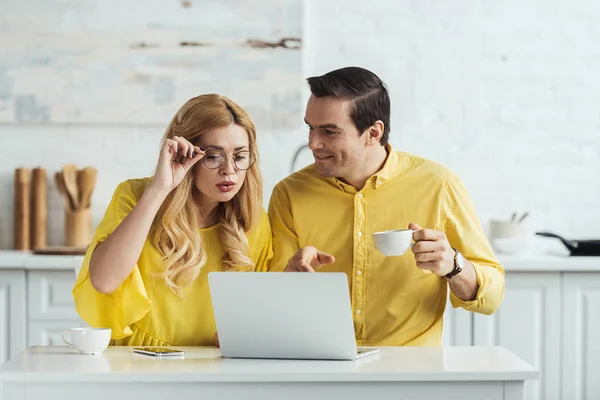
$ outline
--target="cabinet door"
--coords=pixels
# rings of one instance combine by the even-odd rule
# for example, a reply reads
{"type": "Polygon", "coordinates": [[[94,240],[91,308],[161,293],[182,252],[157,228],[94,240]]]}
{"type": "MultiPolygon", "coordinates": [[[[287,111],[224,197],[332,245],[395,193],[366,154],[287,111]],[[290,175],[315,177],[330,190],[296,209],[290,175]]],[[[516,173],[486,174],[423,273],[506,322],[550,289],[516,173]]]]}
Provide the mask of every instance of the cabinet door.
{"type": "Polygon", "coordinates": [[[25,272],[21,270],[0,270],[0,364],[15,356],[26,348],[26,313],[25,272]]]}
{"type": "Polygon", "coordinates": [[[529,400],[546,400],[559,399],[561,370],[560,362],[561,292],[561,276],[559,272],[536,273],[512,272],[508,271],[506,277],[504,300],[499,310],[491,316],[476,314],[474,318],[474,345],[492,346],[498,345],[506,348],[540,370],[540,380],[525,382],[525,397],[529,400]]]}
{"type": "Polygon", "coordinates": [[[78,318],[72,293],[72,289],[75,282],[75,277],[73,271],[43,271],[28,271],[28,316],[30,320],[45,320],[49,319],[56,320],[60,319],[65,320],[78,318]]]}
{"type": "Polygon", "coordinates": [[[460,308],[453,308],[448,297],[444,315],[443,346],[471,346],[473,343],[472,339],[473,319],[473,313],[460,308]]]}
{"type": "Polygon", "coordinates": [[[600,398],[600,273],[564,273],[563,282],[563,354],[563,382],[562,387],[563,399],[570,399],[591,400],[600,398]]]}
{"type": "Polygon", "coordinates": [[[68,329],[82,326],[86,326],[79,320],[65,320],[63,321],[33,321],[29,323],[29,329],[28,346],[34,346],[38,345],[43,346],[66,346],[62,339],[62,333],[68,329]]]}

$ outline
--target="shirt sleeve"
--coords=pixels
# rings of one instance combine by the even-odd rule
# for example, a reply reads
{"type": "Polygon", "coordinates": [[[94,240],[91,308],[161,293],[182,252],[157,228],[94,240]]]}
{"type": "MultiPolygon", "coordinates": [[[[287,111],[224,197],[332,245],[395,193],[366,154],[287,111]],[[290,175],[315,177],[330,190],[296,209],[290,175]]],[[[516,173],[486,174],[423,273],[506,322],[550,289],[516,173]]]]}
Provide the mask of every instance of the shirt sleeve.
{"type": "Polygon", "coordinates": [[[500,306],[503,299],[505,284],[504,270],[497,260],[481,226],[474,207],[465,187],[458,177],[454,177],[447,183],[442,216],[442,227],[452,247],[460,251],[466,259],[473,264],[477,277],[478,289],[475,300],[465,301],[460,299],[451,292],[450,299],[453,307],[461,307],[467,310],[489,315],[495,312],[500,306]]]}
{"type": "Polygon", "coordinates": [[[101,222],[96,229],[95,234],[83,260],[82,266],[72,292],[79,315],[92,327],[98,327],[111,328],[111,339],[121,339],[132,334],[129,325],[143,318],[149,310],[151,305],[137,264],[122,284],[112,294],[104,294],[95,290],[91,283],[89,271],[90,259],[96,247],[108,237],[126,217],[136,204],[137,199],[131,185],[127,182],[123,182],[117,188],[101,222]]]}
{"type": "Polygon", "coordinates": [[[290,199],[281,182],[274,189],[270,199],[268,214],[273,236],[273,243],[274,257],[271,263],[270,271],[283,271],[286,267],[288,260],[300,249],[297,235],[295,231],[290,199]]]}

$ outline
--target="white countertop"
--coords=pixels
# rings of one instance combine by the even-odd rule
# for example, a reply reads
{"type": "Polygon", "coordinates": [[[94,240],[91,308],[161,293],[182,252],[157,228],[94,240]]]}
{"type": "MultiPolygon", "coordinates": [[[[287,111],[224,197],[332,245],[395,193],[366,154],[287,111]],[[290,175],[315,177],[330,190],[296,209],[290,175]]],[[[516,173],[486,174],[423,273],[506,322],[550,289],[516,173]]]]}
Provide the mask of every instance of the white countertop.
{"type": "Polygon", "coordinates": [[[551,255],[546,255],[530,254],[532,255],[514,256],[503,256],[499,255],[498,259],[506,271],[523,272],[550,272],[554,271],[575,272],[600,272],[600,257],[591,257],[551,255]]]}
{"type": "Polygon", "coordinates": [[[83,256],[62,255],[38,255],[28,251],[6,250],[0,250],[0,270],[5,269],[47,270],[73,270],[78,262],[79,266],[83,260],[83,256]]]}
{"type": "Polygon", "coordinates": [[[75,349],[67,347],[33,346],[0,367],[0,380],[17,382],[338,382],[427,381],[494,381],[539,379],[539,371],[518,357],[502,347],[382,347],[378,354],[355,361],[274,360],[230,359],[222,358],[218,349],[207,347],[176,347],[185,351],[184,359],[159,359],[133,353],[131,347],[110,347],[100,356],[82,356],[75,349]]]}
{"type": "MultiPolygon", "coordinates": [[[[498,258],[506,271],[525,271],[538,272],[553,271],[592,272],[596,271],[600,272],[600,257],[571,257],[564,255],[557,255],[541,254],[527,254],[516,256],[510,256],[499,254],[498,258]]],[[[69,270],[80,266],[84,256],[42,255],[36,255],[29,252],[10,250],[0,250],[0,270],[5,269],[48,270],[69,270]]]]}

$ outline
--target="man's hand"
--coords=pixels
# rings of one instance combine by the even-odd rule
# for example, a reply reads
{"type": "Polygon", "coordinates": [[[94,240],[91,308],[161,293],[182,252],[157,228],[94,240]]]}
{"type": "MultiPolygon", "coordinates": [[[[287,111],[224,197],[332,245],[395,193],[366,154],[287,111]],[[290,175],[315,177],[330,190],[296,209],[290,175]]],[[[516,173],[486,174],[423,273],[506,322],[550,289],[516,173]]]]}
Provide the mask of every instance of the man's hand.
{"type": "Polygon", "coordinates": [[[414,223],[409,223],[409,229],[416,230],[413,234],[413,238],[415,242],[412,248],[417,265],[421,269],[429,270],[436,275],[442,277],[453,271],[454,267],[454,258],[455,252],[450,245],[444,232],[427,229],[423,229],[418,225],[414,223]]]}
{"type": "Polygon", "coordinates": [[[318,250],[312,246],[307,246],[297,251],[290,259],[285,269],[285,272],[313,272],[324,265],[332,264],[335,260],[334,256],[318,250]]]}

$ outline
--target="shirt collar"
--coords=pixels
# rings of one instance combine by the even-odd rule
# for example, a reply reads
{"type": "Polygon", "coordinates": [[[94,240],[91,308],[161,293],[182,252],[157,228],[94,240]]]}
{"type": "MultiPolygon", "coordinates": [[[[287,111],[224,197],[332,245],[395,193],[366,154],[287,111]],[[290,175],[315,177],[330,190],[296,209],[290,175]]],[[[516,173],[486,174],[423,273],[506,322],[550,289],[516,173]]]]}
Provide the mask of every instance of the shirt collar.
{"type": "Polygon", "coordinates": [[[403,168],[403,160],[397,152],[393,150],[392,146],[388,143],[385,147],[386,151],[388,155],[384,163],[383,167],[370,178],[367,182],[372,181],[371,183],[373,188],[377,189],[388,181],[396,177],[402,172],[403,168]]]}
{"type": "MultiPolygon", "coordinates": [[[[367,179],[365,184],[365,188],[368,187],[372,189],[377,189],[388,181],[394,178],[400,174],[404,168],[402,157],[394,150],[389,142],[385,147],[387,154],[388,154],[383,166],[380,170],[367,179]]],[[[343,182],[337,178],[329,178],[334,185],[345,192],[351,193],[355,193],[358,191],[354,187],[343,182]]]]}

